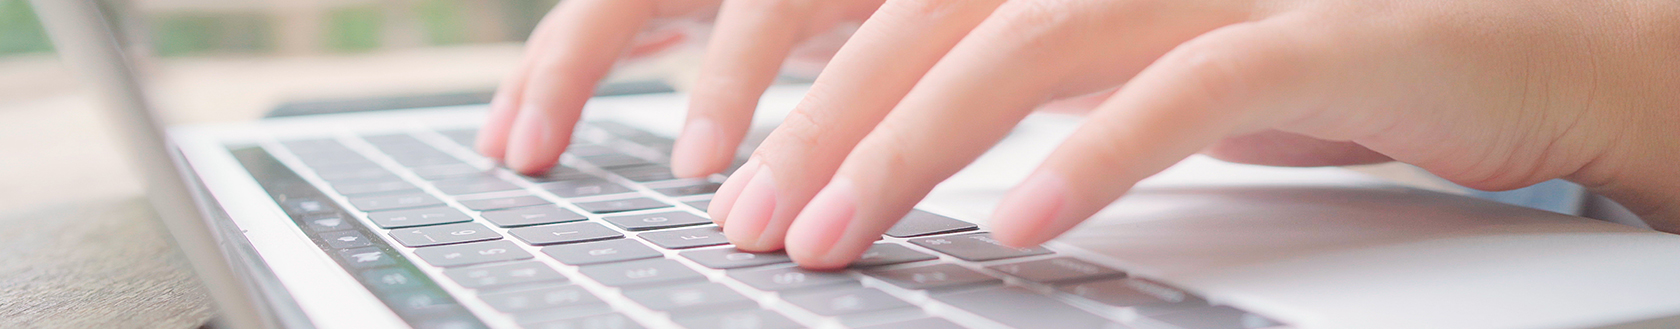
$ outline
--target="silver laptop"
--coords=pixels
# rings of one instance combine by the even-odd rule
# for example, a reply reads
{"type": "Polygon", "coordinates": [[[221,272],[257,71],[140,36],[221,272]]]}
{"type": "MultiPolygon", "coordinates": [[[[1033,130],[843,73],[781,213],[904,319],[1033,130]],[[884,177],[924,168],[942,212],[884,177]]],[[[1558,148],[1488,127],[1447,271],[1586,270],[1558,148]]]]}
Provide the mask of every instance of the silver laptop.
{"type": "MultiPolygon", "coordinates": [[[[1078,121],[1054,116],[1034,116],[981,160],[938,188],[848,271],[804,272],[780,254],[747,254],[730,248],[703,211],[723,176],[674,180],[665,164],[686,98],[673,94],[596,98],[559,168],[540,176],[521,176],[495,166],[468,148],[485,111],[475,106],[319,116],[163,129],[106,21],[88,0],[34,1],[61,53],[105,96],[135,152],[156,208],[218,303],[220,327],[419,328],[841,328],[1451,328],[1680,327],[1680,237],[1598,221],[1388,185],[1337,168],[1292,169],[1237,166],[1195,157],[1139,185],[1136,191],[1069,234],[1040,248],[1004,248],[990,239],[984,222],[993,203],[1078,121]]],[[[763,100],[761,122],[774,122],[803,95],[801,87],[773,87],[763,100]]]]}

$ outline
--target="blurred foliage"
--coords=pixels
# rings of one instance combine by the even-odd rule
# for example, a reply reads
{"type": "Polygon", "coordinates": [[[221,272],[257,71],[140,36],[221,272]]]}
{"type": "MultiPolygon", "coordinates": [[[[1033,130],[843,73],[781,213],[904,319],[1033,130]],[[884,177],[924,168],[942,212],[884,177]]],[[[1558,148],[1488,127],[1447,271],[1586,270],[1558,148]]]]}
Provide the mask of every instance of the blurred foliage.
{"type": "Polygon", "coordinates": [[[150,20],[155,51],[161,56],[175,56],[214,53],[264,53],[272,50],[271,21],[265,16],[254,14],[215,14],[182,13],[154,15],[150,20]]]}
{"type": "Polygon", "coordinates": [[[26,53],[49,52],[53,50],[51,43],[45,34],[29,3],[25,0],[0,0],[0,55],[26,53]]]}
{"type": "Polygon", "coordinates": [[[328,15],[326,45],[333,50],[352,52],[365,51],[378,48],[382,43],[382,28],[383,16],[378,7],[348,7],[334,10],[328,15]]]}
{"type": "MultiPolygon", "coordinates": [[[[144,23],[132,25],[146,29],[138,39],[150,42],[159,56],[186,56],[220,54],[268,54],[277,51],[278,32],[285,27],[275,13],[256,11],[234,12],[185,10],[169,12],[147,12],[138,17],[144,23]]],[[[426,45],[449,45],[479,42],[524,41],[540,20],[559,0],[411,0],[413,17],[426,45]],[[474,24],[494,24],[498,27],[473,32],[474,24]],[[485,17],[474,17],[468,13],[473,12],[485,17]]],[[[328,53],[365,52],[388,46],[390,8],[378,5],[324,6],[319,44],[328,53]]],[[[12,54],[51,52],[52,46],[27,0],[0,0],[0,57],[12,54]]],[[[139,0],[104,0],[123,17],[134,7],[117,4],[139,0]]]]}
{"type": "Polygon", "coordinates": [[[467,19],[463,14],[464,8],[461,2],[454,0],[419,0],[416,9],[428,43],[436,45],[443,45],[464,43],[468,41],[467,30],[468,26],[467,19]]]}

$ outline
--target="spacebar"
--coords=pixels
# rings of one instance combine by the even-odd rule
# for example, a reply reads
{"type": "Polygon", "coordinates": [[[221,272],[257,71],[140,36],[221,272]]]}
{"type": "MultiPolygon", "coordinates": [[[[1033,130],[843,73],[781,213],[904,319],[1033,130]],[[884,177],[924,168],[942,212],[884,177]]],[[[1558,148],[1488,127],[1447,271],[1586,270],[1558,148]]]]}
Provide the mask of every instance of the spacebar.
{"type": "Polygon", "coordinates": [[[1051,298],[1019,287],[1006,287],[932,296],[937,300],[1010,327],[1023,328],[1129,328],[1119,324],[1051,298]]]}

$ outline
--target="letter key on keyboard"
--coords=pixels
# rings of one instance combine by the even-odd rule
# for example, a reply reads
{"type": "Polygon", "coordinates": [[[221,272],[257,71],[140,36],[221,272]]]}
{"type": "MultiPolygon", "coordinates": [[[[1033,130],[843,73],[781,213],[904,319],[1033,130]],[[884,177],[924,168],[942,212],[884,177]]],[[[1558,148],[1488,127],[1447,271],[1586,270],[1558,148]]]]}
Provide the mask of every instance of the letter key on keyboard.
{"type": "Polygon", "coordinates": [[[504,241],[492,241],[419,248],[414,251],[418,257],[435,266],[442,267],[453,267],[503,261],[529,259],[533,257],[529,253],[517,247],[513,242],[504,241]]]}
{"type": "Polygon", "coordinates": [[[404,246],[417,247],[479,241],[500,239],[501,235],[480,224],[474,223],[451,224],[394,230],[389,233],[392,238],[404,246]]]}
{"type": "Polygon", "coordinates": [[[990,233],[973,233],[951,236],[932,237],[909,240],[911,243],[963,259],[976,262],[1037,255],[1050,254],[1054,252],[1041,247],[1021,248],[1006,246],[991,238],[990,233]]]}

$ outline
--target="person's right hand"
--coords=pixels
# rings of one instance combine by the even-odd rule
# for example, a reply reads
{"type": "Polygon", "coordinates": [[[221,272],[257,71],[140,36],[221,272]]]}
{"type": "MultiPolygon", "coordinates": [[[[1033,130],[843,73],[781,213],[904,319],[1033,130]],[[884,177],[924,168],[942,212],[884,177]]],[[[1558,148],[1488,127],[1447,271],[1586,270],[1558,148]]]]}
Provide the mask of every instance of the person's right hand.
{"type": "Polygon", "coordinates": [[[626,53],[671,42],[672,38],[651,38],[654,45],[636,44],[638,36],[682,20],[716,20],[699,77],[692,92],[689,118],[673,152],[672,170],[680,177],[698,177],[724,170],[734,158],[737,146],[749,128],[759,96],[773,82],[790,50],[808,38],[828,32],[841,24],[865,20],[885,0],[759,1],[739,0],[570,0],[561,3],[541,21],[528,41],[525,57],[516,72],[503,81],[492,102],[490,118],[479,133],[477,149],[484,154],[523,174],[542,173],[555,165],[568,144],[585,102],[591,97],[597,83],[626,53]]]}

